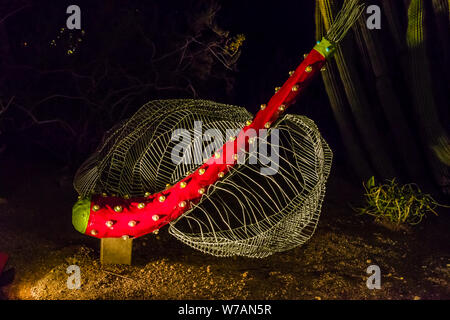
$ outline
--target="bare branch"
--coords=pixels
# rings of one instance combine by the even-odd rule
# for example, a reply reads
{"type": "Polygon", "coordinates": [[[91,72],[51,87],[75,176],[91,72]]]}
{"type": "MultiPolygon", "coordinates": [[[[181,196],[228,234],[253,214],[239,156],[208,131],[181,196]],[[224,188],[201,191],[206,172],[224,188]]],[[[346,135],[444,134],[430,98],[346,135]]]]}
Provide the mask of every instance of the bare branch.
{"type": "Polygon", "coordinates": [[[11,16],[24,9],[31,6],[32,5],[29,4],[25,5],[9,13],[4,17],[0,19],[0,24],[1,24],[7,19],[11,16]]]}
{"type": "Polygon", "coordinates": [[[12,96],[6,105],[3,105],[3,101],[0,100],[0,115],[6,112],[11,104],[15,97],[14,95],[13,98],[12,96]]]}

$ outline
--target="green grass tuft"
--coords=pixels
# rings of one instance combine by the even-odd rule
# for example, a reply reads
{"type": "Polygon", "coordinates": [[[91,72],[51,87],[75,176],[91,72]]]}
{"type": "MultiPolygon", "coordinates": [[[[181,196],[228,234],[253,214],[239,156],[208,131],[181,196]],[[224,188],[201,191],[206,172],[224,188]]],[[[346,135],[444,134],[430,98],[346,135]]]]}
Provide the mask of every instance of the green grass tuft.
{"type": "Polygon", "coordinates": [[[382,222],[388,222],[399,225],[404,224],[415,225],[419,224],[426,215],[430,212],[437,215],[435,210],[438,206],[447,207],[438,203],[428,194],[423,193],[417,185],[413,183],[401,185],[395,182],[395,179],[389,180],[384,184],[376,184],[373,176],[364,184],[366,205],[360,208],[353,208],[357,213],[374,216],[377,221],[382,222]]]}

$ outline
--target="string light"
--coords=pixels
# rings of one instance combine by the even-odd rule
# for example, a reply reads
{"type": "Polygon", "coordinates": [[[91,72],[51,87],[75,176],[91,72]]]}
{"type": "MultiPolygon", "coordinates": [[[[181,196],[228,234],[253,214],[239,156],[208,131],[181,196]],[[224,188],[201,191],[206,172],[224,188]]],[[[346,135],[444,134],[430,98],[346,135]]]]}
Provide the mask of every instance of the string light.
{"type": "Polygon", "coordinates": [[[131,227],[135,227],[137,223],[136,221],[132,220],[130,222],[129,220],[128,226],[131,227]]]}
{"type": "Polygon", "coordinates": [[[145,208],[145,203],[139,203],[137,207],[139,208],[137,209],[141,209],[145,208]]]}
{"type": "Polygon", "coordinates": [[[114,222],[110,220],[106,222],[105,225],[110,228],[114,225],[114,222]]]}

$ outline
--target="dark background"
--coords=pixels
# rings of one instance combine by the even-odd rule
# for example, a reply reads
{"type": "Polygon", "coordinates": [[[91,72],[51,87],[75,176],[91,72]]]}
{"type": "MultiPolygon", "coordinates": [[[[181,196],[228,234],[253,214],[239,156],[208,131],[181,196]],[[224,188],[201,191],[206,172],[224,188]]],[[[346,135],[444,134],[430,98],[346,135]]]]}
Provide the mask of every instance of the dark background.
{"type": "MultiPolygon", "coordinates": [[[[0,116],[0,141],[4,156],[13,154],[18,159],[42,160],[60,167],[67,167],[72,173],[98,144],[104,132],[122,119],[129,117],[143,104],[149,100],[165,98],[199,98],[243,106],[255,114],[260,104],[269,101],[275,87],[282,85],[291,70],[301,62],[303,54],[310,51],[314,44],[314,1],[284,1],[270,2],[234,1],[218,2],[210,1],[60,1],[10,1],[2,4],[0,30],[1,54],[0,97],[5,110],[0,116]],[[246,38],[241,49],[241,57],[228,68],[212,55],[211,48],[216,51],[237,34],[244,34],[246,38]],[[75,3],[81,7],[81,31],[66,29],[66,7],[75,3]],[[194,37],[197,42],[190,42],[194,37]]],[[[339,136],[322,82],[318,78],[289,112],[307,115],[315,121],[334,151],[338,161],[345,158],[339,151],[339,136]]]]}

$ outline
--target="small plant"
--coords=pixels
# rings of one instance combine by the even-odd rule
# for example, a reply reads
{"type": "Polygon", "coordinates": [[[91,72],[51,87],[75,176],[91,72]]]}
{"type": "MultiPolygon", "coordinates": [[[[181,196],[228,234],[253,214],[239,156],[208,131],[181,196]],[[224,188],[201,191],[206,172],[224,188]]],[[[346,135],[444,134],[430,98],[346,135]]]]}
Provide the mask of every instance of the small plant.
{"type": "Polygon", "coordinates": [[[412,183],[403,185],[396,183],[394,178],[385,184],[375,184],[375,180],[373,176],[364,184],[365,192],[366,206],[354,209],[360,214],[367,214],[375,217],[377,222],[386,222],[398,225],[404,224],[415,225],[421,222],[424,216],[430,212],[437,215],[435,209],[439,206],[445,207],[438,203],[428,194],[423,193],[417,185],[412,183]]]}

